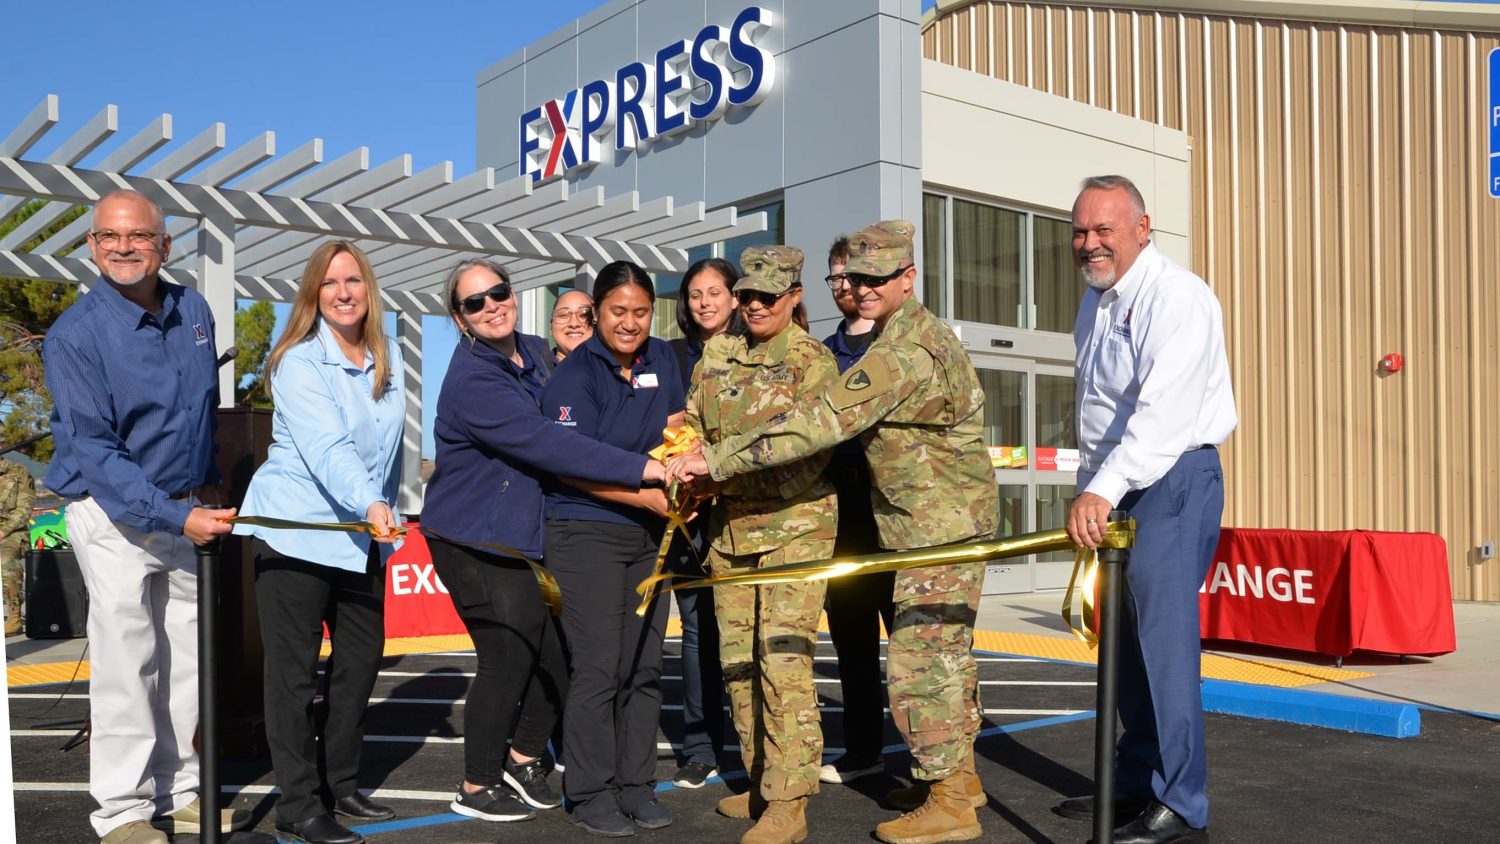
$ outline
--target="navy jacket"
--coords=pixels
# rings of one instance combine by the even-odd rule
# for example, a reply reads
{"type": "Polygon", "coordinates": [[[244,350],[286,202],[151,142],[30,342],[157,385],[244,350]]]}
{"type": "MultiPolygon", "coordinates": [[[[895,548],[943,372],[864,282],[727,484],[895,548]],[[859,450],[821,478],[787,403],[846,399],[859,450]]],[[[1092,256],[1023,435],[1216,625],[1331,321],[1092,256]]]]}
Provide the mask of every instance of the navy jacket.
{"type": "Polygon", "coordinates": [[[558,474],[604,483],[638,487],[648,457],[618,449],[556,425],[541,414],[536,379],[545,377],[547,346],[539,337],[518,334],[518,343],[527,366],[524,371],[491,346],[460,339],[441,388],[434,427],[436,467],[426,492],[421,525],[459,543],[501,543],[534,558],[542,555],[543,480],[558,474]]]}

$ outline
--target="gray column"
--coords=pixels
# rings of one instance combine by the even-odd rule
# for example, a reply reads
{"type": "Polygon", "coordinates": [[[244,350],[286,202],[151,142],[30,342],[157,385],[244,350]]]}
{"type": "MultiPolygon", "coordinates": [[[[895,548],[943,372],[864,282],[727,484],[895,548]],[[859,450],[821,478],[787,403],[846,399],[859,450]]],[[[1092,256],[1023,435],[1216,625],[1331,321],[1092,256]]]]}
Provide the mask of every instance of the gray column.
{"type": "MultiPolygon", "coordinates": [[[[211,214],[202,218],[198,230],[198,264],[197,269],[198,289],[207,301],[215,321],[215,345],[220,355],[234,343],[235,287],[235,267],[234,220],[228,215],[211,214]]],[[[219,370],[220,407],[233,407],[235,395],[234,367],[231,362],[219,370]]]]}
{"type": "Polygon", "coordinates": [[[422,455],[422,313],[410,310],[396,310],[397,322],[397,338],[403,359],[405,372],[394,374],[402,378],[406,394],[406,401],[402,459],[402,484],[398,496],[397,508],[402,513],[420,513],[422,508],[422,487],[420,474],[422,455]]]}

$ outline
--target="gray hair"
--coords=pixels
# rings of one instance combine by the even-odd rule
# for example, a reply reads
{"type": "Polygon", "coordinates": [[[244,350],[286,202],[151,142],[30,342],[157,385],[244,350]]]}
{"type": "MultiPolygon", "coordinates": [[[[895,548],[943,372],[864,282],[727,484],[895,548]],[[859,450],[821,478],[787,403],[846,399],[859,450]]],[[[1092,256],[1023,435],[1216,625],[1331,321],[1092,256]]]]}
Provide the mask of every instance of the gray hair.
{"type": "Polygon", "coordinates": [[[1124,190],[1129,198],[1138,218],[1146,214],[1144,199],[1135,184],[1129,178],[1119,175],[1102,175],[1089,177],[1083,180],[1080,192],[1092,189],[1109,190],[1124,190]]]}
{"type": "Polygon", "coordinates": [[[509,283],[510,277],[507,270],[499,264],[487,258],[469,258],[461,261],[448,272],[444,284],[444,297],[448,305],[450,312],[457,312],[459,308],[457,289],[460,277],[468,270],[477,267],[482,267],[492,272],[504,282],[509,283]]]}
{"type": "Polygon", "coordinates": [[[101,197],[95,205],[91,215],[91,220],[96,219],[98,210],[107,201],[119,199],[132,199],[146,203],[154,216],[154,223],[160,228],[164,227],[165,217],[161,209],[154,201],[144,194],[131,189],[117,189],[101,197]]]}

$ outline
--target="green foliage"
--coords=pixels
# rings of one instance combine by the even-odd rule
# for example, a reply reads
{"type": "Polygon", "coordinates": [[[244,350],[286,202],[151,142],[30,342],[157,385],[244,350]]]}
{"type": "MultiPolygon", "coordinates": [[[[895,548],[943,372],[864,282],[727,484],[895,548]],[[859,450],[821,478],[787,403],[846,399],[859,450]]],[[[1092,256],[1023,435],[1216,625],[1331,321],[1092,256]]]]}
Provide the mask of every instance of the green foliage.
{"type": "MultiPolygon", "coordinates": [[[[44,381],[40,344],[46,331],[63,311],[77,299],[78,287],[73,284],[0,277],[0,415],[0,444],[14,443],[47,429],[52,402],[44,381]]],[[[87,211],[86,207],[76,206],[61,216],[30,241],[22,245],[19,251],[30,251],[87,211]]],[[[47,204],[39,200],[24,205],[0,223],[0,236],[4,236],[47,204]]],[[[33,458],[43,462],[50,460],[54,449],[52,440],[47,438],[26,449],[33,458]]]]}
{"type": "Polygon", "coordinates": [[[264,408],[272,407],[269,391],[265,386],[264,366],[272,344],[272,334],[275,323],[275,315],[272,303],[268,301],[261,301],[237,310],[235,316],[235,343],[240,351],[235,360],[235,401],[237,405],[264,408]]]}

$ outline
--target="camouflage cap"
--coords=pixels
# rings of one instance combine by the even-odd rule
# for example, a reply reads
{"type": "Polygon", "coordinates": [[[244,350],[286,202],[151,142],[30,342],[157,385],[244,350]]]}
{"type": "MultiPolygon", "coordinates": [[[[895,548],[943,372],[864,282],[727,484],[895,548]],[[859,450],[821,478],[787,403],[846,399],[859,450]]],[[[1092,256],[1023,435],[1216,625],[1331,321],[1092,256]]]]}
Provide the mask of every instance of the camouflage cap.
{"type": "Polygon", "coordinates": [[[912,223],[901,220],[878,222],[859,231],[849,237],[850,259],[843,269],[843,273],[876,276],[888,276],[894,274],[903,262],[913,258],[913,240],[916,229],[912,223]]]}
{"type": "Polygon", "coordinates": [[[734,285],[734,292],[747,291],[757,291],[773,294],[782,294],[800,282],[800,276],[805,254],[798,248],[782,245],[751,246],[741,253],[740,264],[745,276],[734,285]]]}

